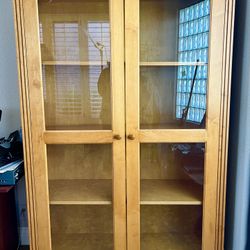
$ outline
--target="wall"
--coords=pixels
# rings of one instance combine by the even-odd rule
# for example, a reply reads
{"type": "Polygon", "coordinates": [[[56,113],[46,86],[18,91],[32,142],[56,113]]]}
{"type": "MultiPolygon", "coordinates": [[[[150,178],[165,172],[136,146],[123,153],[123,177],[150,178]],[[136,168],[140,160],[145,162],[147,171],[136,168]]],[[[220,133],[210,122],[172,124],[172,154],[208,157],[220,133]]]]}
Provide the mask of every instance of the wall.
{"type": "MultiPolygon", "coordinates": [[[[0,123],[0,137],[7,137],[9,133],[20,128],[20,108],[19,101],[18,78],[16,60],[16,53],[15,40],[14,25],[12,4],[12,0],[0,0],[0,109],[3,109],[2,119],[0,123]]],[[[23,178],[19,183],[16,189],[17,197],[18,211],[20,227],[21,228],[20,233],[22,236],[22,242],[26,245],[28,240],[27,227],[26,205],[25,190],[25,184],[23,178]]]]}
{"type": "Polygon", "coordinates": [[[250,239],[247,234],[249,234],[250,219],[248,209],[249,205],[250,173],[250,24],[250,0],[237,0],[236,5],[235,34],[233,65],[232,96],[231,108],[230,129],[229,158],[228,173],[227,205],[226,216],[226,250],[239,250],[250,249],[249,243],[250,239]]]}
{"type": "Polygon", "coordinates": [[[2,118],[0,125],[0,137],[6,136],[11,132],[16,129],[20,129],[20,112],[19,101],[18,82],[16,60],[16,56],[15,39],[13,18],[12,9],[12,0],[1,0],[0,3],[0,107],[3,111],[2,118]]]}

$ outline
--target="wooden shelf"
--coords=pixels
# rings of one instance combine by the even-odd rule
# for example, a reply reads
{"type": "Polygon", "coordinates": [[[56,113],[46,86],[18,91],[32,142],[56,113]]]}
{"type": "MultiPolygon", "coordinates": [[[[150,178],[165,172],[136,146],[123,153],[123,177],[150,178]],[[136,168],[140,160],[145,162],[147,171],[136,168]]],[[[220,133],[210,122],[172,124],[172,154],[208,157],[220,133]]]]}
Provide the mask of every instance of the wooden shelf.
{"type": "Polygon", "coordinates": [[[50,180],[49,183],[50,205],[108,205],[112,204],[112,180],[50,180]]]}
{"type": "MultiPolygon", "coordinates": [[[[63,66],[107,66],[107,63],[102,63],[98,61],[44,61],[43,60],[42,65],[49,66],[56,66],[54,65],[63,66]]],[[[149,66],[147,67],[158,66],[162,67],[169,66],[194,66],[198,65],[199,66],[208,65],[208,63],[202,62],[178,62],[174,61],[172,62],[140,62],[140,66],[149,66]]]]}
{"type": "Polygon", "coordinates": [[[202,62],[178,62],[175,61],[171,62],[140,62],[140,66],[152,67],[155,66],[163,67],[168,66],[194,66],[198,65],[199,66],[208,65],[208,63],[202,62]]]}
{"type": "Polygon", "coordinates": [[[52,234],[52,245],[53,249],[58,250],[83,250],[81,249],[90,250],[113,250],[113,234],[108,233],[90,234],[72,234],[74,233],[68,234],[63,234],[59,233],[61,234],[52,234]]]}
{"type": "Polygon", "coordinates": [[[43,60],[42,65],[49,66],[56,66],[54,65],[63,66],[106,66],[107,64],[102,63],[98,61],[44,61],[43,60]]]}
{"type": "Polygon", "coordinates": [[[197,124],[190,122],[181,123],[180,119],[175,121],[167,123],[151,124],[140,124],[140,128],[141,130],[146,129],[202,129],[202,127],[198,124],[197,124]]]}
{"type": "Polygon", "coordinates": [[[201,248],[201,239],[197,236],[192,234],[188,234],[166,233],[162,233],[160,234],[142,234],[141,237],[141,250],[153,250],[151,249],[158,250],[164,250],[168,249],[181,250],[200,250],[201,248]]]}
{"type": "MultiPolygon", "coordinates": [[[[112,204],[112,181],[110,180],[49,180],[50,200],[50,205],[108,205],[112,204]]],[[[141,180],[141,205],[202,205],[202,187],[190,181],[162,180],[141,180]]]]}
{"type": "Polygon", "coordinates": [[[186,180],[141,180],[141,200],[140,204],[143,205],[202,205],[202,187],[194,182],[186,180]]]}
{"type": "Polygon", "coordinates": [[[46,128],[47,131],[62,130],[68,131],[71,130],[93,131],[94,130],[112,130],[111,125],[105,124],[86,124],[84,125],[58,125],[50,126],[52,125],[47,125],[46,128]]]}

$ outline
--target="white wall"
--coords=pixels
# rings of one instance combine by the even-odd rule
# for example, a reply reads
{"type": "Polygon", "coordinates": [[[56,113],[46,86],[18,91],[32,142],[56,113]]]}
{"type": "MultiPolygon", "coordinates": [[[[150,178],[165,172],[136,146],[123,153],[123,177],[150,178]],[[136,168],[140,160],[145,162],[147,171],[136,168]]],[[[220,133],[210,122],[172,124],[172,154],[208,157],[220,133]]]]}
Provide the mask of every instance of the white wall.
{"type": "MultiPolygon", "coordinates": [[[[20,128],[20,109],[19,98],[18,79],[16,59],[16,51],[14,25],[12,4],[12,0],[0,0],[0,108],[3,112],[2,117],[0,124],[0,137],[7,137],[9,133],[20,128]]],[[[18,205],[17,203],[17,209],[19,224],[21,229],[20,232],[22,238],[21,240],[23,244],[28,244],[27,225],[26,200],[25,195],[25,188],[24,177],[18,184],[16,189],[18,205]]]]}
{"type": "Polygon", "coordinates": [[[11,132],[15,130],[20,128],[20,107],[19,102],[18,81],[16,59],[15,37],[14,28],[13,16],[12,11],[12,0],[1,0],[0,3],[0,109],[3,109],[2,119],[0,123],[0,137],[6,136],[11,132]]]}

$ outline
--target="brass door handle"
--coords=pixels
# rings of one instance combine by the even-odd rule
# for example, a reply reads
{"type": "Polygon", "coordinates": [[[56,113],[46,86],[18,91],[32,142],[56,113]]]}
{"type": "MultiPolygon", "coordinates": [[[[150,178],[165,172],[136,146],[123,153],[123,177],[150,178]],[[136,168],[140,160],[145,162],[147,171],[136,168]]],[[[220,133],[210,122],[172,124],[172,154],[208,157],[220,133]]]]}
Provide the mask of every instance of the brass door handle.
{"type": "Polygon", "coordinates": [[[113,136],[113,139],[117,140],[121,140],[123,138],[118,134],[117,134],[113,136]]]}
{"type": "Polygon", "coordinates": [[[130,140],[134,140],[135,138],[136,137],[132,134],[130,134],[126,137],[130,140]]]}

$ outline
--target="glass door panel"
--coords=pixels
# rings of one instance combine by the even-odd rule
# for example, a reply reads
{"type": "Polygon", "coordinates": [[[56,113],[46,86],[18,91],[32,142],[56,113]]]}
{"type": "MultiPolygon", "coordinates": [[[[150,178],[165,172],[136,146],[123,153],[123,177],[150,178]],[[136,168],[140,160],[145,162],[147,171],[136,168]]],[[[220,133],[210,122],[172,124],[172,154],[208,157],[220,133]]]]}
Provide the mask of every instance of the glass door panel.
{"type": "Polygon", "coordinates": [[[202,206],[191,206],[187,205],[179,206],[174,205],[170,206],[141,206],[141,250],[161,249],[188,250],[201,250],[201,240],[202,218],[202,206]]]}
{"type": "Polygon", "coordinates": [[[156,249],[201,249],[202,231],[202,214],[203,192],[204,158],[205,144],[199,143],[194,144],[180,143],[164,143],[160,144],[141,144],[140,149],[140,200],[141,250],[156,249]]]}
{"type": "Polygon", "coordinates": [[[78,205],[66,206],[57,205],[51,208],[51,215],[52,237],[52,249],[59,250],[80,250],[84,249],[89,250],[113,250],[112,219],[112,207],[110,206],[97,205],[91,206],[85,206],[83,207],[78,205]]]}
{"type": "Polygon", "coordinates": [[[84,145],[47,145],[48,165],[49,199],[50,205],[51,228],[52,242],[52,249],[72,249],[76,250],[81,249],[93,250],[98,249],[110,250],[114,248],[113,243],[113,221],[112,192],[112,144],[86,144],[84,145]]]}
{"type": "Polygon", "coordinates": [[[151,1],[141,0],[140,3],[140,129],[163,128],[167,129],[176,128],[195,128],[197,129],[205,127],[208,71],[208,59],[210,20],[210,0],[198,1],[185,1],[181,0],[173,1],[169,0],[151,1]]]}
{"type": "MultiPolygon", "coordinates": [[[[67,0],[51,1],[40,0],[39,5],[40,40],[41,52],[45,122],[46,130],[111,130],[111,79],[110,75],[111,45],[109,13],[109,0],[93,1],[71,1],[67,0]]],[[[102,249],[109,250],[114,249],[113,220],[113,196],[112,191],[113,179],[112,175],[113,167],[112,144],[82,144],[58,145],[47,145],[48,169],[48,178],[52,247],[54,249],[102,249]]]]}
{"type": "Polygon", "coordinates": [[[140,129],[156,129],[187,128],[199,129],[205,127],[206,102],[207,84],[207,66],[171,66],[167,67],[143,67],[140,71],[140,129]],[[193,82],[193,76],[196,70],[196,78],[193,82]],[[184,112],[187,106],[189,107],[186,114],[184,112]],[[192,88],[192,95],[189,94],[192,88]]]}
{"type": "Polygon", "coordinates": [[[78,0],[74,1],[66,0],[55,1],[39,0],[39,7],[40,38],[41,52],[44,102],[45,112],[45,122],[47,130],[62,130],[83,129],[87,130],[106,129],[111,129],[111,87],[110,68],[111,52],[109,10],[109,0],[94,1],[86,0],[82,1],[78,0]]]}
{"type": "Polygon", "coordinates": [[[123,0],[38,0],[38,6],[43,88],[45,135],[45,142],[47,146],[47,169],[45,168],[49,193],[51,236],[52,249],[76,249],[97,250],[126,249],[125,171],[124,106],[124,68],[123,21],[121,13],[123,13],[123,0]],[[111,29],[120,39],[119,40],[111,36],[111,29]],[[117,54],[111,54],[111,50],[116,51],[117,54]],[[115,84],[111,84],[112,79],[115,79],[115,84]],[[112,92],[117,94],[112,96],[112,92]]]}

